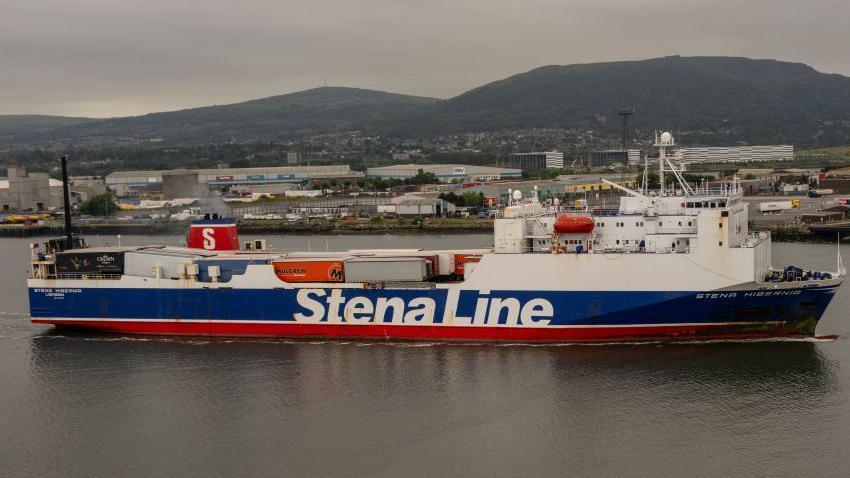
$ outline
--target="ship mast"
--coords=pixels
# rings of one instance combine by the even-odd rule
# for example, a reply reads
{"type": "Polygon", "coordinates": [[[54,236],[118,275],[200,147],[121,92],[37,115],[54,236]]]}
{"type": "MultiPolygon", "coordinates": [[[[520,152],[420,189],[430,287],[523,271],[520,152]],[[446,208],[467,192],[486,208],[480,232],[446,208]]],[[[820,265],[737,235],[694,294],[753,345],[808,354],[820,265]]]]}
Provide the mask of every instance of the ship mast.
{"type": "MultiPolygon", "coordinates": [[[[662,132],[659,138],[656,130],[655,141],[655,146],[659,148],[659,196],[666,196],[665,171],[665,163],[668,165],[675,178],[679,183],[685,195],[695,195],[693,190],[681,174],[684,170],[684,167],[677,168],[667,157],[667,147],[674,146],[675,141],[671,133],[667,132],[662,132]]],[[[674,185],[674,195],[675,193],[675,183],[674,185]]]]}
{"type": "Polygon", "coordinates": [[[665,187],[666,189],[665,180],[666,149],[669,146],[674,146],[675,144],[672,134],[668,132],[662,132],[659,138],[657,130],[655,133],[655,146],[659,148],[659,196],[666,196],[665,187]]]}

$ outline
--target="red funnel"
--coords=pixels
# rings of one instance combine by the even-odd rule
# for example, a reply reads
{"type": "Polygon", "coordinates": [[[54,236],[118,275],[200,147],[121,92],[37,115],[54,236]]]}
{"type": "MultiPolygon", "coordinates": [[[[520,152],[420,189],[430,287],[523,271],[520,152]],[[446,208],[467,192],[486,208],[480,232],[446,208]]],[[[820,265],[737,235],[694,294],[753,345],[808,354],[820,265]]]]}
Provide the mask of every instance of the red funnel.
{"type": "Polygon", "coordinates": [[[187,247],[191,248],[215,251],[238,251],[240,247],[237,229],[235,219],[229,218],[217,218],[215,219],[204,219],[193,222],[190,226],[187,238],[187,247]]]}

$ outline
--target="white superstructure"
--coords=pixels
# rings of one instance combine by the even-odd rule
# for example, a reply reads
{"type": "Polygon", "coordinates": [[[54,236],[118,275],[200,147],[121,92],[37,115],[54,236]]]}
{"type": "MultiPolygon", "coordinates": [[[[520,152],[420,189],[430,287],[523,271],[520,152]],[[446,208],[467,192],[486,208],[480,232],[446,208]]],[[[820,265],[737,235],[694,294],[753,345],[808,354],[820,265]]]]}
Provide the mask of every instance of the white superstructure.
{"type": "MultiPolygon", "coordinates": [[[[589,232],[559,233],[554,226],[560,214],[557,204],[546,206],[538,201],[535,194],[523,201],[516,190],[511,202],[495,225],[494,254],[542,253],[561,254],[577,253],[571,264],[578,269],[588,268],[580,273],[570,275],[578,288],[584,283],[591,287],[612,286],[618,282],[618,277],[645,277],[655,287],[660,283],[688,287],[695,281],[718,288],[763,280],[771,268],[770,239],[767,233],[753,234],[748,231],[748,208],[742,200],[743,190],[736,180],[717,188],[700,187],[693,189],[681,176],[682,170],[667,157],[667,149],[675,144],[672,135],[664,133],[655,139],[660,151],[659,176],[672,173],[676,180],[675,184],[663,184],[658,192],[637,191],[608,182],[627,194],[621,200],[618,209],[589,212],[572,212],[577,216],[584,215],[593,221],[589,232]]],[[[478,267],[478,274],[487,267],[486,257],[478,267]]],[[[641,289],[640,284],[630,283],[620,287],[641,289]]],[[[546,270],[542,262],[537,271],[546,270]]]]}

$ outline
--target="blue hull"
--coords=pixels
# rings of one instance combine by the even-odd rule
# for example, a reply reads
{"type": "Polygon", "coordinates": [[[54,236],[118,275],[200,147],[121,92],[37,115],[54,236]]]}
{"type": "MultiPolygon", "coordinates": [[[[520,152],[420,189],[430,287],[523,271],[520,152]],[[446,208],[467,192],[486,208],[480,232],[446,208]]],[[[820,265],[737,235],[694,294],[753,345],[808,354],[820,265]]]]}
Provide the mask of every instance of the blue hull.
{"type": "Polygon", "coordinates": [[[445,340],[525,340],[558,341],[679,336],[792,335],[811,335],[838,287],[834,285],[773,291],[665,292],[491,291],[486,295],[464,290],[455,297],[444,289],[299,289],[191,289],[29,288],[32,322],[73,325],[102,330],[144,333],[235,335],[329,336],[445,340]]]}

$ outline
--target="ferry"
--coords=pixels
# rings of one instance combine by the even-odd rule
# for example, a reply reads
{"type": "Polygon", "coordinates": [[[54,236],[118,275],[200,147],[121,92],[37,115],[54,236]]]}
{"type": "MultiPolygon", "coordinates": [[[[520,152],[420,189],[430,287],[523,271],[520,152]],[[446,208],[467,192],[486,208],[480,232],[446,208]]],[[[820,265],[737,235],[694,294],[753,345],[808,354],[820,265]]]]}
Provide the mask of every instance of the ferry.
{"type": "Polygon", "coordinates": [[[833,272],[772,264],[770,234],[750,232],[742,187],[735,179],[717,188],[693,187],[682,178],[682,169],[667,158],[666,149],[675,143],[666,131],[658,137],[660,187],[657,191],[635,190],[610,182],[623,193],[617,210],[570,210],[540,201],[536,192],[511,191],[509,202],[494,223],[493,246],[481,249],[393,249],[334,252],[271,251],[263,240],[240,244],[235,220],[211,215],[192,223],[185,248],[164,246],[87,248],[81,238],[70,236],[32,247],[28,284],[31,323],[103,332],[203,336],[243,336],[334,339],[569,343],[813,337],[819,321],[847,274],[839,252],[833,272]],[[664,184],[667,173],[676,179],[673,185],[664,184]]]}

